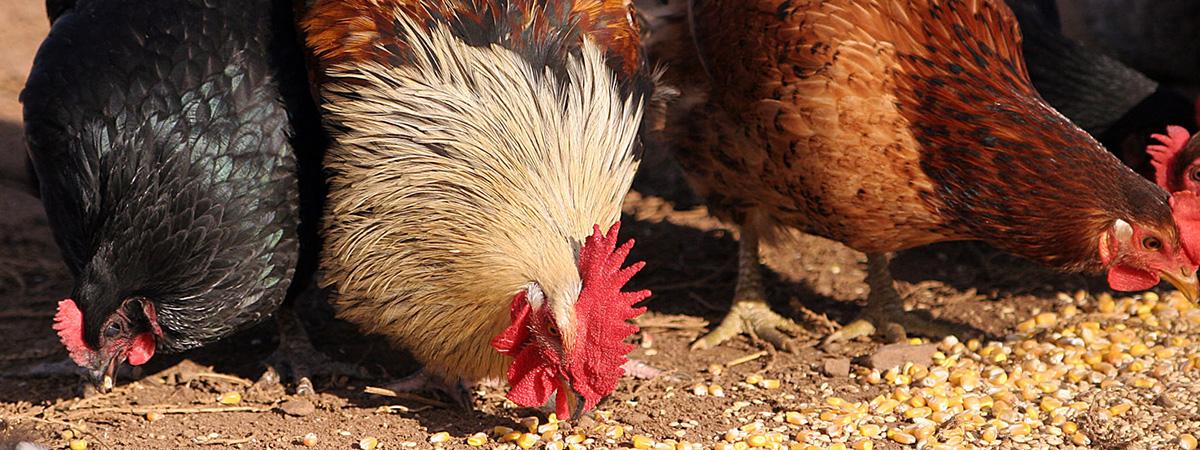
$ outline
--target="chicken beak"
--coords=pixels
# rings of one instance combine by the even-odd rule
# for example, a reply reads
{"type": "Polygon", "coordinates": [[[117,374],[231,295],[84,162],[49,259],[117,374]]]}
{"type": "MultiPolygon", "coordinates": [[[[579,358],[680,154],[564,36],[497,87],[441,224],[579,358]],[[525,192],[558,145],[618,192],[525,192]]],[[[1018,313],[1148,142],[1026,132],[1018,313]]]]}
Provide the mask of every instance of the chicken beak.
{"type": "Polygon", "coordinates": [[[1184,265],[1175,271],[1167,270],[1160,272],[1161,277],[1165,279],[1169,282],[1185,296],[1189,301],[1194,303],[1200,295],[1200,281],[1198,281],[1196,270],[1184,265]]]}
{"type": "Polygon", "coordinates": [[[569,381],[563,377],[559,377],[559,393],[566,393],[557,398],[564,399],[567,407],[566,410],[570,416],[558,418],[561,420],[580,417],[583,411],[584,401],[582,395],[575,391],[569,381]]]}
{"type": "Polygon", "coordinates": [[[93,369],[89,370],[89,375],[90,381],[100,393],[108,393],[114,388],[115,372],[120,363],[118,359],[118,355],[114,355],[113,357],[103,361],[102,365],[93,369]]]}

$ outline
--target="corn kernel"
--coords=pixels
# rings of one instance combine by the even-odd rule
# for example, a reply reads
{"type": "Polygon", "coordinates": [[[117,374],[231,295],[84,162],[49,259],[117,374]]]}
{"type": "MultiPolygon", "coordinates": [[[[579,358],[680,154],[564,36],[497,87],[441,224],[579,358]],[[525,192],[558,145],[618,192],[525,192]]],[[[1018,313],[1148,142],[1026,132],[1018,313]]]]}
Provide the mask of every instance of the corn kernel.
{"type": "Polygon", "coordinates": [[[998,430],[996,426],[991,426],[986,428],[982,434],[981,437],[984,441],[989,443],[994,442],[997,438],[998,434],[998,430]]]}
{"type": "Polygon", "coordinates": [[[561,442],[553,441],[546,443],[542,450],[563,450],[567,446],[561,442]]]}
{"type": "Polygon", "coordinates": [[[522,433],[515,441],[520,448],[527,449],[531,448],[539,439],[539,437],[537,434],[529,433],[522,433]]]}
{"type": "MultiPolygon", "coordinates": [[[[315,433],[308,433],[301,438],[301,443],[306,447],[311,447],[316,445],[320,441],[315,433]]],[[[72,450],[83,450],[81,449],[76,449],[72,446],[72,450]]]]}
{"type": "Polygon", "coordinates": [[[750,375],[745,378],[744,382],[747,384],[751,385],[755,385],[762,381],[763,378],[759,375],[750,375]]]}
{"type": "Polygon", "coordinates": [[[853,450],[873,450],[874,446],[873,442],[868,439],[862,439],[855,441],[852,445],[853,450]]]}
{"type": "Polygon", "coordinates": [[[567,436],[564,440],[567,444],[578,444],[583,442],[586,438],[586,436],[582,434],[572,434],[567,436]]]}
{"type": "Polygon", "coordinates": [[[1016,325],[1016,330],[1022,333],[1027,332],[1033,330],[1036,326],[1036,322],[1032,319],[1021,322],[1016,325]]]}
{"type": "Polygon", "coordinates": [[[740,442],[735,442],[733,445],[733,449],[736,450],[747,450],[749,447],[747,443],[743,441],[738,441],[740,442]]]}
{"type": "Polygon", "coordinates": [[[883,429],[879,425],[871,424],[866,424],[860,426],[858,430],[861,435],[867,438],[875,438],[879,436],[883,429]]]}
{"type": "Polygon", "coordinates": [[[766,435],[757,433],[749,435],[745,438],[745,442],[751,447],[762,447],[768,444],[768,439],[766,435]]]}
{"type": "Polygon", "coordinates": [[[780,387],[780,381],[776,379],[763,379],[759,384],[759,386],[765,389],[775,389],[780,387]]]}
{"type": "Polygon", "coordinates": [[[497,441],[501,443],[511,442],[515,441],[523,435],[524,433],[514,430],[502,436],[497,441]]]}
{"type": "Polygon", "coordinates": [[[504,436],[512,432],[514,430],[508,427],[502,426],[495,426],[492,431],[492,435],[499,437],[504,436]]]}
{"type": "Polygon", "coordinates": [[[1018,436],[1029,435],[1032,431],[1031,425],[1027,424],[1019,424],[1012,426],[1006,430],[1007,434],[1014,436],[1018,436]]]}
{"type": "Polygon", "coordinates": [[[758,431],[762,429],[762,424],[759,422],[754,422],[747,424],[740,427],[739,430],[743,432],[750,433],[758,431]]]}
{"type": "Polygon", "coordinates": [[[835,443],[829,447],[829,450],[848,450],[848,449],[845,443],[835,443]]]}
{"type": "Polygon", "coordinates": [[[150,412],[145,415],[146,420],[149,422],[154,422],[163,418],[165,414],[158,412],[150,412]]]}
{"type": "Polygon", "coordinates": [[[702,384],[696,384],[692,389],[693,393],[698,396],[703,396],[708,395],[709,389],[706,385],[702,384]]]}
{"type": "Polygon", "coordinates": [[[966,346],[968,350],[974,351],[978,351],[981,345],[981,341],[975,338],[971,338],[973,339],[968,340],[966,346]]]}
{"type": "Polygon", "coordinates": [[[1103,293],[1098,302],[1098,308],[1101,313],[1112,313],[1116,311],[1116,305],[1114,300],[1109,296],[1105,297],[1103,293]]]}
{"type": "Polygon", "coordinates": [[[881,415],[886,415],[892,412],[895,407],[899,405],[899,401],[892,399],[888,399],[881,402],[875,408],[875,413],[881,415]]]}
{"type": "Polygon", "coordinates": [[[535,416],[531,416],[520,419],[519,423],[528,430],[528,432],[532,433],[536,431],[539,424],[539,419],[535,416]]]}
{"type": "Polygon", "coordinates": [[[548,432],[557,431],[559,427],[558,423],[546,423],[538,426],[536,430],[537,434],[544,434],[548,432]]]}
{"type": "Polygon", "coordinates": [[[1179,445],[1182,449],[1187,450],[1194,450],[1198,447],[1198,442],[1196,437],[1189,433],[1185,433],[1180,436],[1179,441],[1179,445]]]}
{"type": "Polygon", "coordinates": [[[87,446],[86,440],[78,439],[76,440],[72,440],[69,444],[70,450],[86,450],[87,446]]]}
{"type": "Polygon", "coordinates": [[[916,407],[908,410],[904,412],[905,417],[912,419],[913,418],[922,418],[926,417],[931,414],[930,408],[926,407],[916,407]]]}
{"type": "Polygon", "coordinates": [[[790,424],[795,425],[802,425],[804,422],[800,413],[796,411],[789,411],[785,413],[785,421],[790,424]]]}
{"type": "Polygon", "coordinates": [[[632,437],[633,447],[637,449],[643,450],[651,448],[655,442],[647,436],[640,435],[636,435],[632,437]]]}
{"type": "MultiPolygon", "coordinates": [[[[374,450],[378,445],[378,440],[373,437],[368,436],[361,439],[358,443],[358,449],[363,450],[374,450]]],[[[484,438],[486,441],[486,436],[484,438]]]]}
{"type": "Polygon", "coordinates": [[[1083,446],[1088,445],[1091,443],[1090,439],[1083,432],[1077,432],[1072,435],[1072,442],[1078,445],[1083,446]]]}
{"type": "Polygon", "coordinates": [[[448,432],[442,431],[444,432],[439,432],[432,435],[428,438],[429,442],[434,444],[446,442],[450,440],[450,436],[448,432]]]}
{"type": "Polygon", "coordinates": [[[480,432],[473,435],[467,438],[467,444],[471,446],[481,446],[488,442],[487,441],[488,437],[485,433],[480,432]]]}
{"type": "Polygon", "coordinates": [[[217,402],[223,404],[231,405],[240,403],[242,401],[242,397],[240,393],[234,392],[230,392],[222,394],[218,397],[217,402]]]}
{"type": "Polygon", "coordinates": [[[624,434],[624,427],[617,425],[613,425],[606,428],[603,434],[605,438],[614,439],[620,439],[624,434]]]}
{"type": "Polygon", "coordinates": [[[713,449],[716,450],[734,450],[734,448],[733,444],[726,442],[718,442],[714,445],[713,449]]]}
{"type": "Polygon", "coordinates": [[[1118,416],[1129,410],[1133,406],[1127,402],[1123,402],[1119,404],[1111,407],[1110,406],[1109,411],[1114,416],[1118,416]]]}
{"type": "Polygon", "coordinates": [[[1053,397],[1043,397],[1040,403],[1040,406],[1044,411],[1049,412],[1053,411],[1063,406],[1061,401],[1053,397]]]}
{"type": "Polygon", "coordinates": [[[900,432],[898,431],[893,433],[889,431],[889,438],[898,443],[906,445],[916,443],[917,439],[914,435],[904,432],[900,432]]]}
{"type": "Polygon", "coordinates": [[[730,429],[725,433],[724,437],[725,441],[732,443],[737,442],[742,438],[742,433],[737,429],[730,429]]]}

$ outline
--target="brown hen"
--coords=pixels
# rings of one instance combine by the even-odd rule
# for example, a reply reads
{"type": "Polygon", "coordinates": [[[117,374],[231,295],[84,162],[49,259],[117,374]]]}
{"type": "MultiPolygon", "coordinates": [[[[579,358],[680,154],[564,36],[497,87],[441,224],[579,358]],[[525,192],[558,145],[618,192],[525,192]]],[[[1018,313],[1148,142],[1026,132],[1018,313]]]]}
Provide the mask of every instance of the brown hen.
{"type": "Polygon", "coordinates": [[[758,242],[776,242],[787,227],[834,239],[868,254],[868,305],[861,321],[829,337],[835,341],[873,332],[876,325],[885,325],[894,339],[914,328],[935,335],[946,331],[904,314],[887,267],[886,253],[940,241],[976,239],[1067,272],[1107,271],[1111,287],[1121,290],[1147,289],[1165,277],[1194,300],[1197,292],[1196,270],[1197,199],[1190,195],[1174,199],[1175,217],[1167,193],[1121,164],[1098,143],[1046,104],[1031,85],[1021,57],[1019,30],[1011,12],[1002,1],[976,0],[855,1],[765,0],[698,0],[687,8],[669,7],[648,13],[652,19],[651,56],[669,64],[667,79],[679,87],[684,97],[674,105],[665,130],[694,188],[705,197],[715,213],[740,227],[739,277],[732,311],[720,326],[694,344],[694,348],[711,347],[743,331],[784,346],[793,323],[768,309],[759,279],[758,242]]]}

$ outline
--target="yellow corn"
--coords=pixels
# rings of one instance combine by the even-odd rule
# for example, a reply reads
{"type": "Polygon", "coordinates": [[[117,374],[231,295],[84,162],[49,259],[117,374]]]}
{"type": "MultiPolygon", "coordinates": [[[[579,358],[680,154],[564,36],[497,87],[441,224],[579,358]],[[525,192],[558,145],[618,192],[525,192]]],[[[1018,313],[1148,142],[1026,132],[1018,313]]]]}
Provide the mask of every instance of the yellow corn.
{"type": "Polygon", "coordinates": [[[1111,407],[1110,406],[1109,410],[1113,416],[1118,416],[1129,410],[1132,406],[1129,402],[1123,402],[1119,404],[1111,407]]]}
{"type": "Polygon", "coordinates": [[[1187,450],[1194,450],[1198,447],[1198,442],[1196,437],[1189,433],[1185,433],[1180,436],[1179,441],[1179,445],[1182,449],[1187,450]]]}
{"type": "Polygon", "coordinates": [[[467,444],[471,446],[481,446],[487,443],[488,436],[484,433],[480,432],[473,435],[467,438],[467,444]]]}
{"type": "Polygon", "coordinates": [[[633,447],[640,450],[643,450],[651,448],[655,442],[647,436],[640,435],[636,435],[632,437],[633,447]]]}
{"type": "Polygon", "coordinates": [[[442,443],[446,442],[450,440],[450,436],[448,432],[439,432],[434,434],[429,437],[429,442],[435,444],[442,443]]]}
{"type": "Polygon", "coordinates": [[[524,449],[529,449],[539,440],[539,436],[537,434],[529,433],[522,433],[515,441],[518,446],[524,449]]]}

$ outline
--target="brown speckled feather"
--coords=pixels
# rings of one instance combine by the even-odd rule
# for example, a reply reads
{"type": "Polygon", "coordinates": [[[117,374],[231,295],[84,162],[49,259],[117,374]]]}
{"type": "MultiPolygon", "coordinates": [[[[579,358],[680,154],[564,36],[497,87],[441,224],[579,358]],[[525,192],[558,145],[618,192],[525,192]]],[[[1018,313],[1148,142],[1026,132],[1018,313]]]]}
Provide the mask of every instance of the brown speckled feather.
{"type": "Polygon", "coordinates": [[[660,20],[666,24],[651,45],[651,55],[672,65],[666,80],[680,85],[685,96],[668,130],[680,143],[676,154],[696,187],[720,215],[768,234],[781,225],[828,237],[868,253],[882,253],[943,240],[981,239],[1013,252],[1066,270],[1099,270],[1097,244],[1103,230],[1117,217],[1158,230],[1178,245],[1166,193],[1129,170],[1091,138],[1044,103],[1031,86],[1020,56],[1020,40],[1012,13],[998,0],[849,1],[771,0],[696,0],[690,15],[695,38],[685,35],[689,17],[681,11],[660,20]]]}
{"type": "Polygon", "coordinates": [[[358,0],[341,2],[326,1],[317,3],[305,13],[301,26],[311,31],[306,39],[324,68],[348,61],[370,60],[392,64],[401,63],[411,50],[398,31],[399,24],[391,17],[395,8],[428,27],[436,23],[450,24],[455,36],[474,46],[496,44],[523,54],[531,61],[558,70],[568,54],[578,54],[581,36],[587,35],[605,50],[607,64],[626,81],[646,82],[639,34],[628,0],[535,1],[531,0],[451,0],[429,1],[382,0],[358,0]]]}

